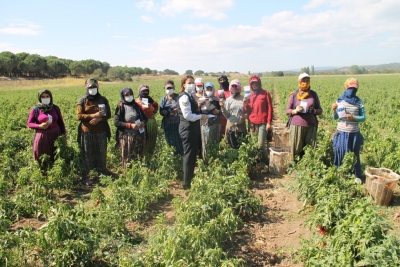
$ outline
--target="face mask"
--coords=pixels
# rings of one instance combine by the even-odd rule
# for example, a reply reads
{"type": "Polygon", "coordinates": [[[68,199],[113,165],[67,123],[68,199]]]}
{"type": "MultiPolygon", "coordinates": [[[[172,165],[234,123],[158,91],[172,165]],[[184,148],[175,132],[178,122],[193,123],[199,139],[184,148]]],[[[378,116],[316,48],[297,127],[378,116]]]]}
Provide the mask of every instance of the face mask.
{"type": "Polygon", "coordinates": [[[211,91],[206,91],[206,95],[209,97],[213,96],[213,92],[211,91]]]}
{"type": "Polygon", "coordinates": [[[309,89],[310,85],[310,83],[308,82],[301,82],[300,81],[299,86],[300,89],[305,91],[309,89]]]}
{"type": "Polygon", "coordinates": [[[172,95],[174,93],[174,89],[166,89],[165,91],[167,95],[172,95]]]}
{"type": "Polygon", "coordinates": [[[203,91],[203,87],[196,87],[196,91],[198,92],[202,92],[203,91]]]}
{"type": "Polygon", "coordinates": [[[125,101],[130,102],[132,102],[133,98],[133,96],[126,96],[125,99],[125,101]]]}
{"type": "Polygon", "coordinates": [[[41,103],[46,105],[50,104],[51,100],[51,98],[41,98],[41,103]]]}
{"type": "Polygon", "coordinates": [[[186,84],[185,87],[185,91],[188,93],[192,93],[195,88],[195,84],[186,84]]]}
{"type": "Polygon", "coordinates": [[[149,95],[149,93],[145,92],[147,93],[142,92],[141,94],[140,92],[140,97],[145,98],[147,98],[149,95]]]}
{"type": "Polygon", "coordinates": [[[252,89],[254,90],[258,90],[258,86],[256,85],[252,85],[252,89]]]}
{"type": "Polygon", "coordinates": [[[96,95],[98,91],[97,88],[90,88],[92,89],[88,89],[89,94],[92,95],[96,95]]]}

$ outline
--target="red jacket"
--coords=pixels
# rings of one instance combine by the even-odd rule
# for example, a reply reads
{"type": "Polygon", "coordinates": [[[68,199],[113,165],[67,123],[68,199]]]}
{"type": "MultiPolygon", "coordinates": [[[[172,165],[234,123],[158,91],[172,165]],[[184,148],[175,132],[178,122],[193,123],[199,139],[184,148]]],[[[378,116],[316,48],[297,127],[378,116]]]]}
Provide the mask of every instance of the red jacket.
{"type": "Polygon", "coordinates": [[[273,115],[273,108],[272,103],[271,96],[269,92],[263,89],[259,89],[259,93],[255,94],[253,90],[251,93],[251,97],[248,101],[248,105],[245,106],[244,109],[248,116],[248,120],[252,123],[257,124],[267,124],[265,123],[271,124],[273,115]]]}

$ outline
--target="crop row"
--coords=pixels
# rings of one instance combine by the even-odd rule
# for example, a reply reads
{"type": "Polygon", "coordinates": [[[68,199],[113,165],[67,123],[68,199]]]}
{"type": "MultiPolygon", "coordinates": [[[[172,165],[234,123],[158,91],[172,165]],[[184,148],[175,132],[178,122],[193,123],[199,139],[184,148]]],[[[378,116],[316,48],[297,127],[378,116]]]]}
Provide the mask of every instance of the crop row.
{"type": "MultiPolygon", "coordinates": [[[[304,209],[311,212],[307,224],[312,229],[319,230],[310,239],[302,241],[302,247],[299,251],[299,261],[303,262],[305,266],[400,266],[400,240],[396,234],[391,228],[389,223],[382,215],[382,208],[377,207],[370,197],[365,197],[363,185],[355,185],[352,170],[355,159],[352,153],[347,154],[341,167],[332,166],[333,153],[331,136],[337,124],[331,117],[331,105],[343,91],[343,82],[348,77],[311,77],[311,86],[318,94],[325,113],[320,117],[317,150],[308,149],[300,162],[293,167],[293,175],[296,180],[296,190],[304,204],[304,209]]],[[[367,117],[367,122],[360,124],[361,132],[364,136],[365,140],[361,156],[363,168],[368,166],[388,168],[400,172],[400,141],[396,133],[399,129],[399,120],[396,111],[400,107],[396,98],[397,92],[398,77],[390,76],[359,76],[360,88],[357,94],[364,100],[367,117]]],[[[285,112],[286,102],[290,92],[296,88],[286,79],[275,79],[271,86],[279,94],[280,114],[282,118],[286,118],[285,112]]]]}

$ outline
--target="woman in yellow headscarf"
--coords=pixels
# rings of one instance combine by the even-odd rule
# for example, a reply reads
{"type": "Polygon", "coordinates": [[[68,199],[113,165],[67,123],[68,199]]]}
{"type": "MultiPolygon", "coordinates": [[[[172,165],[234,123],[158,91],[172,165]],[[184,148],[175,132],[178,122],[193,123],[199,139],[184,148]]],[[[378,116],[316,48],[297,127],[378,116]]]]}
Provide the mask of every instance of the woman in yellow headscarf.
{"type": "Polygon", "coordinates": [[[288,123],[290,138],[290,143],[291,153],[294,160],[295,160],[297,155],[301,157],[304,153],[304,146],[309,145],[315,147],[316,143],[318,122],[316,115],[321,115],[323,111],[320,105],[320,102],[317,93],[310,88],[310,76],[306,73],[301,73],[298,78],[298,89],[291,94],[288,101],[286,112],[290,117],[288,123]]]}

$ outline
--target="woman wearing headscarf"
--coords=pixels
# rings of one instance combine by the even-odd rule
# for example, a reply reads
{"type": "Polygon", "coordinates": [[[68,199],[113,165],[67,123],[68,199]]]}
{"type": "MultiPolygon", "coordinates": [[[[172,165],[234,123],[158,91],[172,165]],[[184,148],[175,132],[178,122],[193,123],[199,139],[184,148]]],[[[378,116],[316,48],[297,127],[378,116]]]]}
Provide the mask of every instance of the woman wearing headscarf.
{"type": "Polygon", "coordinates": [[[230,97],[224,102],[220,102],[222,112],[227,119],[227,123],[225,133],[225,139],[228,144],[233,148],[238,148],[239,146],[238,140],[240,136],[245,136],[247,133],[246,125],[245,121],[247,117],[244,110],[243,97],[241,93],[242,88],[239,80],[236,79],[231,81],[229,89],[230,93],[230,97]]]}
{"type": "Polygon", "coordinates": [[[190,75],[186,75],[182,77],[180,93],[178,100],[179,104],[178,109],[178,113],[180,118],[179,131],[183,145],[183,188],[188,190],[191,186],[191,182],[194,175],[194,170],[200,130],[200,120],[207,120],[208,116],[204,114],[200,114],[198,111],[198,105],[194,99],[192,93],[195,89],[194,78],[190,75]]]}
{"type": "Polygon", "coordinates": [[[164,87],[166,94],[160,101],[160,114],[163,118],[162,119],[161,126],[164,130],[165,138],[169,146],[173,146],[177,154],[183,155],[183,147],[181,138],[179,134],[179,125],[180,119],[178,115],[178,94],[174,93],[175,86],[173,80],[167,80],[164,87]]]}
{"type": "MultiPolygon", "coordinates": [[[[204,83],[202,78],[195,78],[195,91],[193,91],[192,95],[194,100],[196,101],[198,106],[197,108],[197,112],[200,113],[201,113],[201,108],[204,103],[205,99],[204,94],[204,83]]],[[[199,157],[202,157],[203,151],[201,135],[201,128],[199,128],[199,132],[198,139],[199,137],[198,144],[198,153],[199,157]]]]}
{"type": "Polygon", "coordinates": [[[332,106],[333,113],[332,115],[335,120],[338,120],[337,129],[333,139],[334,159],[334,164],[339,167],[342,163],[345,153],[353,151],[357,159],[356,163],[354,166],[354,172],[356,177],[361,179],[361,174],[360,151],[364,141],[362,134],[360,132],[359,123],[365,121],[366,117],[364,106],[364,103],[356,94],[359,87],[358,79],[350,78],[345,81],[344,86],[345,90],[343,93],[332,106]]]}
{"type": "Polygon", "coordinates": [[[307,144],[314,148],[316,145],[318,121],[316,116],[323,113],[317,93],[310,88],[310,76],[306,73],[301,73],[298,78],[298,89],[291,93],[286,109],[286,114],[290,115],[288,123],[289,128],[290,144],[292,157],[295,161],[297,156],[302,156],[304,153],[304,148],[307,144]]]}
{"type": "Polygon", "coordinates": [[[99,85],[96,79],[91,78],[86,80],[85,84],[86,90],[86,95],[79,99],[77,105],[77,117],[80,122],[78,129],[78,142],[81,150],[82,172],[84,183],[88,185],[92,183],[89,179],[88,175],[90,171],[96,169],[103,174],[107,172],[106,164],[107,146],[107,141],[111,136],[110,127],[107,121],[111,116],[110,108],[108,100],[99,93],[99,85]]]}
{"type": "Polygon", "coordinates": [[[157,122],[155,118],[155,114],[157,113],[159,107],[157,102],[152,99],[149,94],[150,90],[148,85],[143,84],[138,87],[138,98],[136,98],[136,103],[139,105],[146,115],[148,119],[146,126],[146,140],[144,150],[145,155],[149,156],[153,155],[156,143],[158,129],[157,122]]]}
{"type": "Polygon", "coordinates": [[[221,108],[219,102],[219,98],[215,97],[214,86],[211,82],[207,82],[205,86],[204,96],[205,100],[201,105],[200,109],[200,113],[203,114],[209,115],[208,120],[201,122],[201,133],[202,153],[202,157],[205,162],[209,161],[208,160],[207,149],[210,139],[218,145],[220,141],[220,126],[221,128],[220,120],[221,108]]]}
{"type": "Polygon", "coordinates": [[[249,130],[252,135],[258,137],[258,148],[261,153],[261,159],[264,163],[268,163],[269,151],[266,143],[266,139],[267,131],[271,129],[271,125],[273,116],[273,109],[271,95],[268,91],[263,89],[262,86],[260,77],[256,75],[252,75],[249,80],[249,84],[251,91],[250,100],[245,97],[243,99],[245,106],[244,108],[249,120],[249,130]]]}
{"type": "MultiPolygon", "coordinates": [[[[215,93],[215,96],[219,98],[223,101],[224,101],[230,97],[229,84],[228,78],[227,75],[223,74],[218,77],[218,82],[220,86],[219,90],[215,93]]],[[[220,134],[221,138],[222,138],[226,131],[226,128],[227,120],[225,116],[221,116],[220,121],[221,119],[221,127],[220,134]]]]}
{"type": "Polygon", "coordinates": [[[114,124],[117,128],[117,137],[121,148],[122,162],[122,167],[125,168],[130,161],[143,155],[143,151],[145,143],[145,125],[148,120],[147,117],[139,106],[135,101],[133,92],[131,88],[123,88],[120,93],[121,99],[115,111],[114,120],[114,124]]]}
{"type": "Polygon", "coordinates": [[[50,156],[50,160],[54,161],[55,148],[54,143],[59,136],[66,134],[65,126],[61,112],[58,106],[53,103],[52,93],[49,90],[45,89],[38,92],[38,102],[34,108],[30,112],[27,123],[28,127],[35,130],[35,134],[33,144],[33,158],[38,161],[42,168],[45,169],[46,167],[42,165],[41,159],[40,159],[43,154],[50,156]]]}

